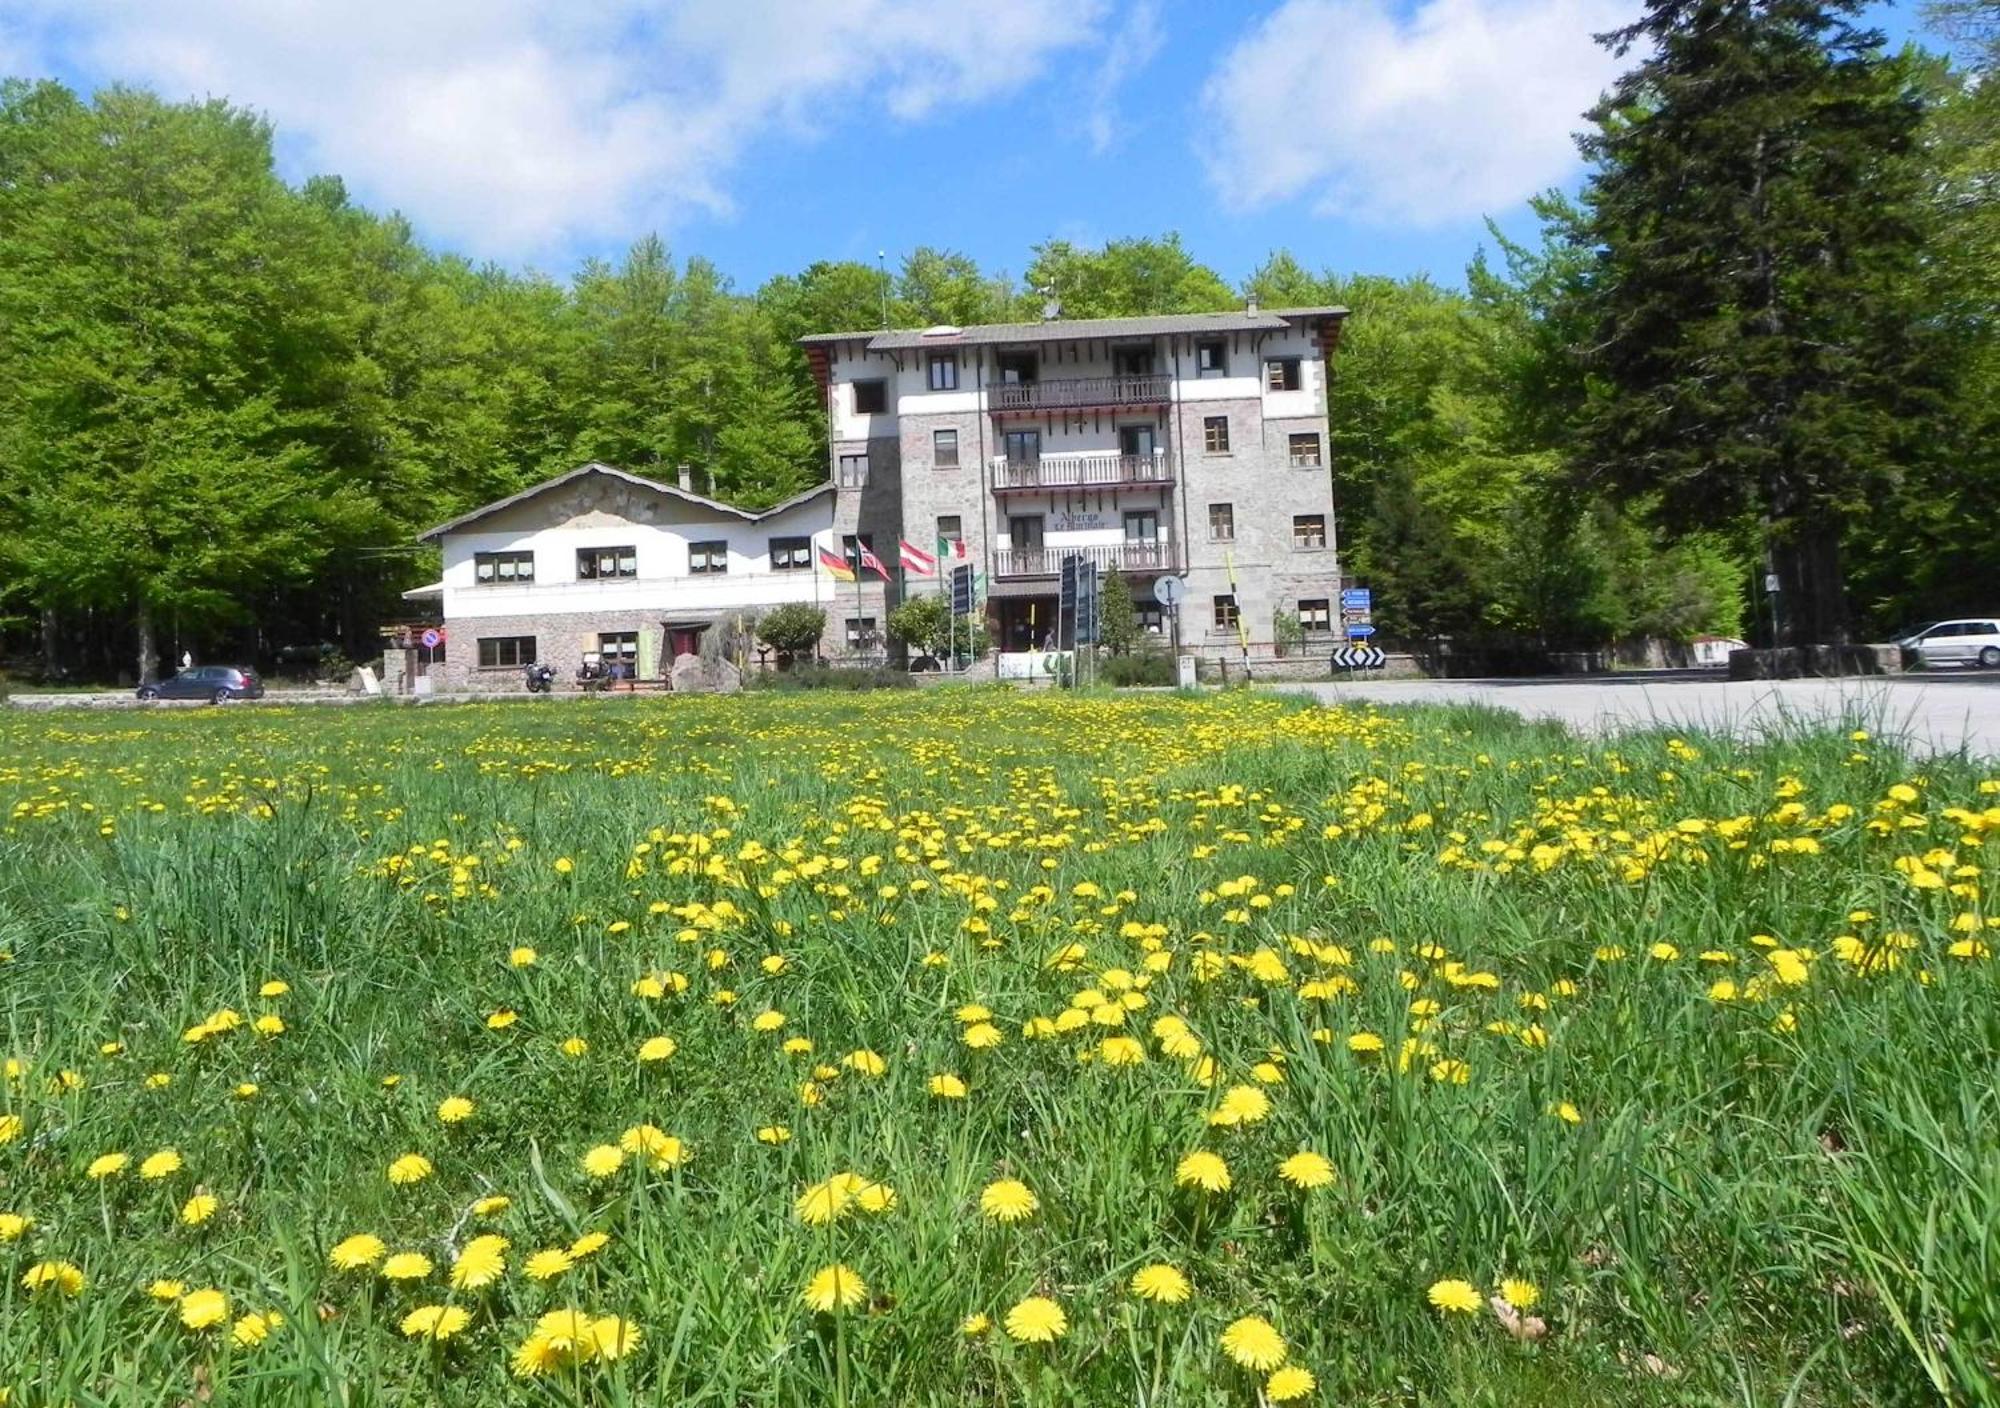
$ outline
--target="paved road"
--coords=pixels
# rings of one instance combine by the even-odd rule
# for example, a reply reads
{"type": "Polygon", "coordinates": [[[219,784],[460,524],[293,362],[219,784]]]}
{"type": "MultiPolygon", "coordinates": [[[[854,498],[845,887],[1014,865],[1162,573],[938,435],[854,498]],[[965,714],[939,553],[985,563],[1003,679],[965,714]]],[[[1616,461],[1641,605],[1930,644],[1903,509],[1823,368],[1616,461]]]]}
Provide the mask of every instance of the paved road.
{"type": "Polygon", "coordinates": [[[1748,738],[1808,721],[1864,727],[1879,738],[1899,738],[1915,751],[1953,753],[1962,748],[1974,756],[2000,757],[2000,673],[1954,672],[1868,679],[1731,682],[1693,671],[1588,679],[1405,681],[1287,685],[1331,702],[1434,703],[1476,702],[1508,709],[1530,718],[1553,719],[1590,733],[1632,726],[1702,727],[1748,738]]]}

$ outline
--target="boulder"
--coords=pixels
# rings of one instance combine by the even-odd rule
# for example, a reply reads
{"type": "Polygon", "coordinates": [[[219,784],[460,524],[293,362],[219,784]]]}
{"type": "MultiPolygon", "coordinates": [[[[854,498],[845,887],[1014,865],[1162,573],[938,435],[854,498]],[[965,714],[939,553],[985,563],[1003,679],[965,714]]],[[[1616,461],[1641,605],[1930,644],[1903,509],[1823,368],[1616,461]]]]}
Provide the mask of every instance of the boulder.
{"type": "Polygon", "coordinates": [[[727,660],[707,660],[696,654],[682,654],[675,659],[670,671],[671,689],[675,692],[704,693],[734,693],[741,689],[741,672],[727,660]]]}
{"type": "Polygon", "coordinates": [[[1818,645],[1764,649],[1742,649],[1729,652],[1728,671],[1730,680],[1751,680],[1896,674],[1902,672],[1901,649],[1893,644],[1862,644],[1854,645],[1818,645]]]}

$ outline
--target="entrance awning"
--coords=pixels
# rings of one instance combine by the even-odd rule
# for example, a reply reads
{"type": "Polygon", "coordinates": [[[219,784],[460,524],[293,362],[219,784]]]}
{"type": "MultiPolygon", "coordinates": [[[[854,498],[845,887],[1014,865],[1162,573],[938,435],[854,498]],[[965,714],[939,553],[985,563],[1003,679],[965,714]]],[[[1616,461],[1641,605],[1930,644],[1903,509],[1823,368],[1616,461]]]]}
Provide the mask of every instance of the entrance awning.
{"type": "Polygon", "coordinates": [[[440,581],[406,591],[400,594],[405,601],[432,601],[441,600],[444,589],[444,583],[440,581]]]}

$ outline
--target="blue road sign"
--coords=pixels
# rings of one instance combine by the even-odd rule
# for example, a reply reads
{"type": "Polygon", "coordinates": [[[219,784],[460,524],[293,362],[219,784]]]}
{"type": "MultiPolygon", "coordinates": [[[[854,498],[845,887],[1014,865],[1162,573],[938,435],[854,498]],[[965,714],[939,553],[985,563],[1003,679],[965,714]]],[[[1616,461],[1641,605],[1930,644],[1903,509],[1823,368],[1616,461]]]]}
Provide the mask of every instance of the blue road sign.
{"type": "Polygon", "coordinates": [[[1372,608],[1372,590],[1364,588],[1342,589],[1341,596],[1341,605],[1343,610],[1368,610],[1372,608]]]}
{"type": "Polygon", "coordinates": [[[1346,628],[1346,634],[1351,639],[1364,639],[1375,634],[1376,628],[1371,624],[1348,624],[1346,628]]]}

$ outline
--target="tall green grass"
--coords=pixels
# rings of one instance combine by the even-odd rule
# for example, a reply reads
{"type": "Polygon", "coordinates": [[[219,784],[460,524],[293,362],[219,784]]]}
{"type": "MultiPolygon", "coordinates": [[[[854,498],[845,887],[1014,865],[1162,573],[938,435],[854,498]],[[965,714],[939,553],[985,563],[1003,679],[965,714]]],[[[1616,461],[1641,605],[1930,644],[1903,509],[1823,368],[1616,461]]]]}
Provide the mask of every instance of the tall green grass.
{"type": "Polygon", "coordinates": [[[22,717],[0,723],[0,1052],[24,1067],[0,1092],[23,1132],[0,1150],[0,1206],[35,1222],[0,1254],[0,1382],[23,1404],[1257,1403],[1262,1385],[1219,1348],[1222,1326],[1251,1313],[1273,1321],[1328,1403],[1991,1403],[2000,1336],[2000,1156],[1994,1122],[2000,1010],[1993,960],[1948,949],[1997,941],[1983,889],[2000,825],[1994,774],[1962,759],[1919,764],[1874,741],[1803,731],[1760,747],[1651,733],[1591,743],[1487,713],[1340,714],[1269,696],[1126,699],[947,690],[890,695],[631,700],[405,710],[22,717]],[[541,1312],[562,1304],[630,1318],[646,1334],[636,1354],[523,1383],[506,1363],[541,1312]],[[1111,968],[1146,977],[1141,1067],[1091,1060],[1106,1026],[1031,1040],[1022,1024],[1058,1013],[1111,968]],[[144,1289],[158,1277],[226,1290],[234,1312],[280,1309],[287,1322],[256,1348],[188,1330],[144,1289]],[[1490,1314],[1444,1317],[1424,1300],[1434,1280],[1534,1281],[1546,1334],[1518,1342],[1490,1314]],[[588,1180],[580,1156],[644,1120],[688,1141],[684,1167],[588,1180]],[[896,1209],[810,1228],[792,1210],[805,1186],[848,1168],[896,1188],[896,1209]],[[362,1231],[438,1264],[419,1290],[329,1267],[328,1248],[362,1231]],[[503,1283],[454,1297],[443,1279],[452,1252],[481,1229],[512,1240],[503,1283]],[[1266,1060],[1282,1067],[1262,1124],[1212,1129],[1207,1112],[1266,1060]],[[1053,1347],[1011,1344],[998,1323],[1028,1293],[1056,1298],[1070,1329],[1053,1347]],[[1709,985],[1773,972],[1754,934],[1809,956],[1805,983],[1718,1002],[1709,985]],[[833,1261],[867,1279],[869,1303],[842,1317],[810,1314],[799,1290],[833,1261]],[[188,1167],[163,1183],[83,1176],[96,1155],[171,1147],[188,1167]],[[550,1287],[519,1275],[526,1256],[599,1228],[613,1241],[550,1287]],[[396,1332],[410,1307],[451,1299],[472,1311],[465,1333],[429,1347],[396,1332]],[[1027,1181],[1042,1209],[1012,1228],[979,1216],[979,1189],[1003,1175],[1027,1181]],[[1226,1156],[1235,1187],[1215,1198],[1175,1187],[1175,1163],[1197,1146],[1226,1156]],[[1195,1282],[1187,1305],[1151,1306],[1126,1289],[1136,1268],[1163,1259],[1195,1282]],[[1150,1023],[1181,1015],[1215,1064],[1212,1083],[1163,1052],[1150,1023]],[[283,1035],[182,1036],[220,1007],[283,1016],[283,1035]],[[29,1264],[72,1260],[89,1280],[74,1300],[24,1290],[29,1264]],[[1301,1194],[1274,1167],[1302,1146],[1331,1159],[1336,1185],[1301,1194]],[[887,1060],[879,1079],[842,1068],[806,1106],[800,1084],[859,1048],[887,1060]],[[969,1050],[957,1008],[990,1007],[1003,1044],[969,1050]],[[436,1165],[424,1183],[393,1188],[385,1167],[412,1150],[436,1165]],[[223,1204],[201,1229],[173,1215],[198,1182],[223,1204]],[[681,996],[637,998],[634,980],[672,970],[689,979],[681,996]],[[473,1120],[447,1129],[433,1111],[447,1094],[476,1100],[473,1120]],[[658,1067],[632,1059],[658,1033],[680,1048],[658,1067]],[[489,1191],[514,1201],[490,1224],[466,1211],[489,1191]],[[927,1093],[936,1072],[965,1077],[966,1101],[927,1093]],[[1339,975],[1353,991],[1307,999],[1299,986],[1339,975]],[[1291,940],[1346,950],[1344,967],[1297,952],[1291,940]],[[1248,966],[1261,947],[1284,963],[1282,981],[1248,966]],[[1746,817],[1735,849],[1712,825],[1746,817]]]}

